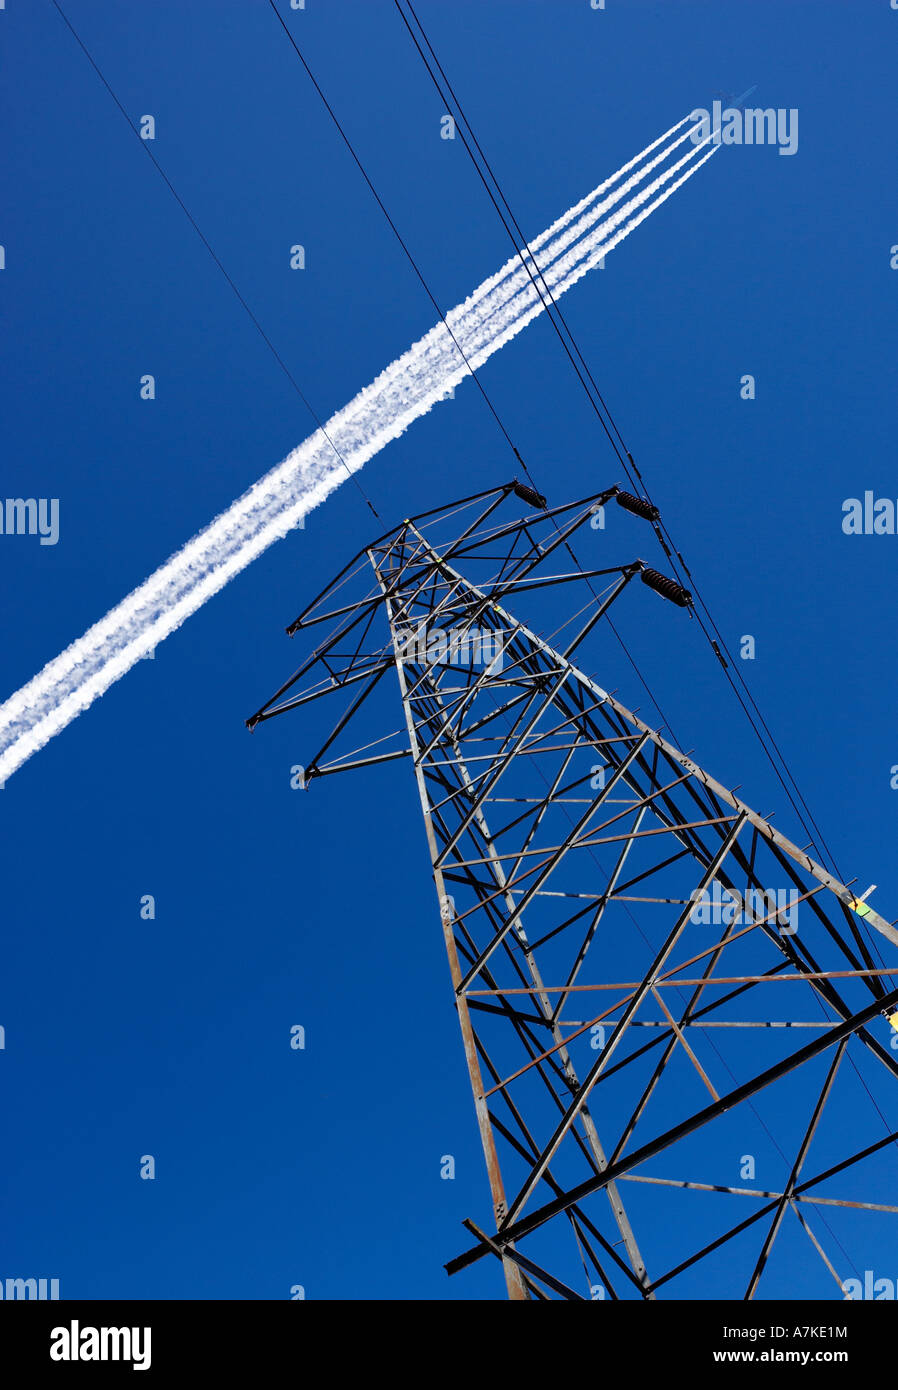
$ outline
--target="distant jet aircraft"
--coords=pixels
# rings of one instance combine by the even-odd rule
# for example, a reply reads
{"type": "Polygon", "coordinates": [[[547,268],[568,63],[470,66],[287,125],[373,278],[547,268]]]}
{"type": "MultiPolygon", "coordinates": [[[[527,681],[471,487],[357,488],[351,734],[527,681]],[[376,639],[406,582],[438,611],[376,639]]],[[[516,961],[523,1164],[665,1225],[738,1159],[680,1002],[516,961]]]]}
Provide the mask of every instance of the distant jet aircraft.
{"type": "Polygon", "coordinates": [[[734,109],[740,109],[757,88],[757,83],[738,97],[734,97],[730,94],[722,92],[713,93],[715,97],[720,99],[722,103],[734,109]]]}

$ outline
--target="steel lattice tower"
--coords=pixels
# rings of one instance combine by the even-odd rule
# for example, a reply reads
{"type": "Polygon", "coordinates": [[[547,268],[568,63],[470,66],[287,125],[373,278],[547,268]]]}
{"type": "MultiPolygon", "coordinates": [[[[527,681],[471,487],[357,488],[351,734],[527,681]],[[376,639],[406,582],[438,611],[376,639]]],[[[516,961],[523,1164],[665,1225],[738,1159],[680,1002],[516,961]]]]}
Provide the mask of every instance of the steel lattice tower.
{"type": "Polygon", "coordinates": [[[643,622],[677,617],[657,596],[688,609],[689,593],[639,560],[585,571],[565,565],[571,535],[610,503],[653,521],[653,508],[616,488],[552,510],[528,488],[512,483],[405,521],[361,552],[286,630],[291,635],[330,622],[330,635],[247,724],[251,727],[331,694],[349,696],[337,722],[305,770],[305,780],[400,759],[408,761],[416,779],[492,1201],[492,1223],[464,1222],[474,1243],[446,1267],[452,1274],[486,1255],[502,1262],[509,1298],[653,1298],[686,1270],[707,1260],[717,1297],[752,1298],[782,1236],[811,1243],[837,1285],[852,1272],[833,1220],[880,1222],[898,1207],[869,1198],[888,1190],[896,1132],[885,1118],[898,1070],[888,1017],[898,1020],[897,964],[886,966],[898,934],[876,911],[575,665],[573,655],[635,578],[643,622]],[[719,1152],[740,1153],[742,1116],[770,1092],[774,1125],[787,1125],[784,1177],[778,1184],[720,1181],[719,1152]],[[397,679],[405,725],[351,753],[336,749],[389,672],[397,679]],[[554,603],[554,645],[513,617],[508,605],[554,603]],[[503,520],[525,500],[536,510],[503,520]]]}

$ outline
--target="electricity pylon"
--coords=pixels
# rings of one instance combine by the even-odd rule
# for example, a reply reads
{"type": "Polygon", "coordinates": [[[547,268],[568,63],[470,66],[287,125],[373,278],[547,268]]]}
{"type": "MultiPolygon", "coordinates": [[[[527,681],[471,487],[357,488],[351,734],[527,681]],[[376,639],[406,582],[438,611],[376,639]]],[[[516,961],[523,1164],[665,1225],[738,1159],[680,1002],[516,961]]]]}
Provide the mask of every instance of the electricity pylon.
{"type": "Polygon", "coordinates": [[[657,519],[651,505],[616,488],[548,510],[541,496],[515,482],[403,522],[359,553],[287,629],[291,636],[330,621],[334,628],[248,724],[255,725],[343,691],[349,702],[303,773],[306,785],[325,775],[406,760],[417,783],[464,1050],[492,1197],[490,1222],[464,1221],[474,1243],[446,1266],[451,1274],[486,1256],[501,1261],[509,1298],[654,1298],[660,1290],[676,1296],[752,1298],[782,1245],[793,1297],[817,1288],[794,1246],[814,1247],[833,1297],[857,1268],[844,1244],[857,1238],[867,1260],[872,1232],[889,1249],[882,1226],[898,1209],[868,1197],[886,1191],[896,1137],[882,1107],[894,1109],[898,1060],[891,1043],[898,1020],[898,934],[872,907],[573,663],[575,653],[637,577],[644,622],[663,620],[659,597],[688,610],[689,592],[637,559],[602,568],[564,567],[574,531],[591,523],[591,543],[636,524],[614,510],[615,528],[603,525],[613,502],[636,518],[657,519]],[[404,726],[391,734],[371,715],[373,695],[389,672],[398,680],[404,726]],[[550,639],[513,617],[507,602],[555,610],[560,594],[569,600],[550,639]],[[337,753],[349,725],[365,734],[364,748],[337,753]],[[522,499],[536,510],[503,520],[522,499]],[[754,1174],[752,1147],[764,1152],[763,1173],[754,1174]]]}

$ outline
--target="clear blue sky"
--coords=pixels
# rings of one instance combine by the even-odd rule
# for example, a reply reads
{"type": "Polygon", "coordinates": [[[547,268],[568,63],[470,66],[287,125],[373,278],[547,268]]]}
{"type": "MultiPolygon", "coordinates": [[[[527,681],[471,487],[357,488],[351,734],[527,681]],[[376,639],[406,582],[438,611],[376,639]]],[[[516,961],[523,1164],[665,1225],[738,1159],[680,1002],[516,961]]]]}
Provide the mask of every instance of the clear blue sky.
{"type": "MultiPolygon", "coordinates": [[[[373,517],[349,482],[291,536],[268,552],[11,779],[0,794],[3,843],[1,998],[4,1206],[0,1275],[60,1277],[64,1297],[284,1299],[300,1283],[309,1298],[496,1298],[504,1291],[494,1260],[447,1281],[441,1264],[467,1246],[463,1217],[488,1224],[488,1195],[414,786],[401,765],[292,792],[289,767],[309,754],[300,717],[248,735],[242,722],[293,668],[284,626],[372,533],[373,517]],[[140,1155],[156,1156],[156,1181],[138,1179],[140,1155]],[[291,1025],[305,1026],[306,1051],[290,1050],[291,1025]],[[440,1180],[441,1155],[456,1157],[455,1181],[440,1180]],[[155,921],[138,915],[144,894],[155,895],[155,921]]],[[[739,147],[722,151],[563,301],[568,321],[729,644],[756,637],[746,676],[847,876],[878,885],[874,901],[887,920],[898,916],[894,607],[897,536],[843,536],[842,500],[898,495],[894,457],[898,213],[894,79],[898,16],[885,0],[721,0],[717,3],[561,0],[419,1],[420,15],[527,236],[533,235],[685,113],[757,83],[757,103],[800,110],[798,153],[739,147]],[[744,373],[757,377],[757,400],[739,399],[744,373]]],[[[0,536],[2,696],[10,694],[311,430],[314,424],[49,0],[8,0],[1,15],[5,270],[0,277],[5,325],[3,494],[60,498],[60,542],[0,536]],[[156,376],[156,400],[138,399],[142,374],[156,376]]],[[[156,116],[154,153],[320,416],[327,417],[433,323],[435,314],[266,3],[234,0],[64,0],[63,7],[128,113],[156,116]],[[307,270],[290,271],[292,244],[306,247],[307,270]]],[[[299,44],[441,304],[449,308],[508,257],[508,242],[460,143],[440,140],[441,105],[389,0],[311,0],[302,14],[281,3],[299,44]]],[[[677,736],[708,769],[804,844],[784,797],[694,622],[647,626],[634,604],[623,629],[677,736]]],[[[538,484],[557,502],[624,479],[544,318],[485,366],[482,379],[538,484]]],[[[514,462],[471,381],[368,465],[359,479],[386,522],[511,477],[514,462]]],[[[730,1146],[701,1155],[708,1182],[733,1182],[752,1135],[749,1116],[730,1146]]],[[[810,1246],[795,1241],[796,1268],[822,1299],[838,1293],[810,1246]]],[[[654,718],[631,670],[620,660],[598,678],[654,718]]],[[[884,1218],[874,1217],[851,1251],[857,1270],[882,1255],[884,1218]]],[[[677,1287],[682,1297],[711,1297],[714,1283],[699,1271],[677,1287]]],[[[783,1178],[772,1150],[760,1186],[783,1178]]]]}

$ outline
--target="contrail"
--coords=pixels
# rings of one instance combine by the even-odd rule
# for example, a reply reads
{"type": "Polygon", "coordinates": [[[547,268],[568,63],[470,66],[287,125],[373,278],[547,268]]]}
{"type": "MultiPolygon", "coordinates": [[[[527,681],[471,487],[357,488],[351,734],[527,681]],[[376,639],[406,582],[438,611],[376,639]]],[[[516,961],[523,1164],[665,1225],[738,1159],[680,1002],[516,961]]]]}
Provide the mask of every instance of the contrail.
{"type": "MultiPolygon", "coordinates": [[[[527,257],[540,286],[549,290],[554,298],[563,293],[623,240],[704,163],[719,147],[713,146],[684,174],[674,180],[674,175],[693,160],[707,141],[702,141],[693,151],[682,158],[609,217],[601,222],[580,239],[567,254],[556,259],[547,267],[527,257]],[[630,215],[648,201],[648,205],[636,216],[630,215]],[[659,189],[664,189],[657,198],[651,198],[659,189]],[[621,223],[626,224],[614,235],[621,223]]],[[[479,301],[476,326],[471,336],[464,341],[450,314],[448,320],[474,369],[518,333],[545,308],[545,304],[526,269],[518,262],[516,271],[503,283],[498,311],[494,300],[479,301]],[[485,343],[488,347],[481,357],[478,351],[485,343]]],[[[554,254],[556,246],[554,242],[550,250],[554,254]]],[[[608,205],[600,204],[597,211],[608,205]]]]}
{"type": "MultiPolygon", "coordinates": [[[[593,202],[638,164],[642,164],[649,154],[666,142],[685,124],[689,117],[682,119],[564,213],[544,231],[528,243],[530,250],[535,253],[550,242],[554,243],[552,254],[558,254],[570,241],[567,231],[593,202]],[[566,240],[562,241],[560,233],[565,233],[566,240]]],[[[637,175],[615,190],[613,195],[605,202],[604,207],[611,206],[642,179],[649,171],[668,156],[679,140],[673,143],[650,163],[646,163],[637,175]]],[[[500,283],[510,269],[516,269],[521,264],[518,259],[512,257],[498,273],[485,281],[474,293],[468,302],[491,290],[500,283]]],[[[593,214],[603,209],[595,208],[593,214]]]]}
{"type": "MultiPolygon", "coordinates": [[[[124,599],[0,707],[0,785],[30,757],[272,543],[284,536],[341,484],[348,471],[355,472],[540,314],[546,306],[517,254],[431,330],[124,599]]],[[[565,213],[530,244],[529,268],[556,299],[614,249],[720,147],[713,145],[701,154],[711,136],[647,184],[644,178],[692,133],[667,143],[685,122],[680,121],[565,213]],[[663,145],[662,153],[645,163],[647,156],[663,145]],[[642,183],[634,197],[620,202],[642,183]],[[601,196],[618,184],[607,199],[601,196]]]]}

